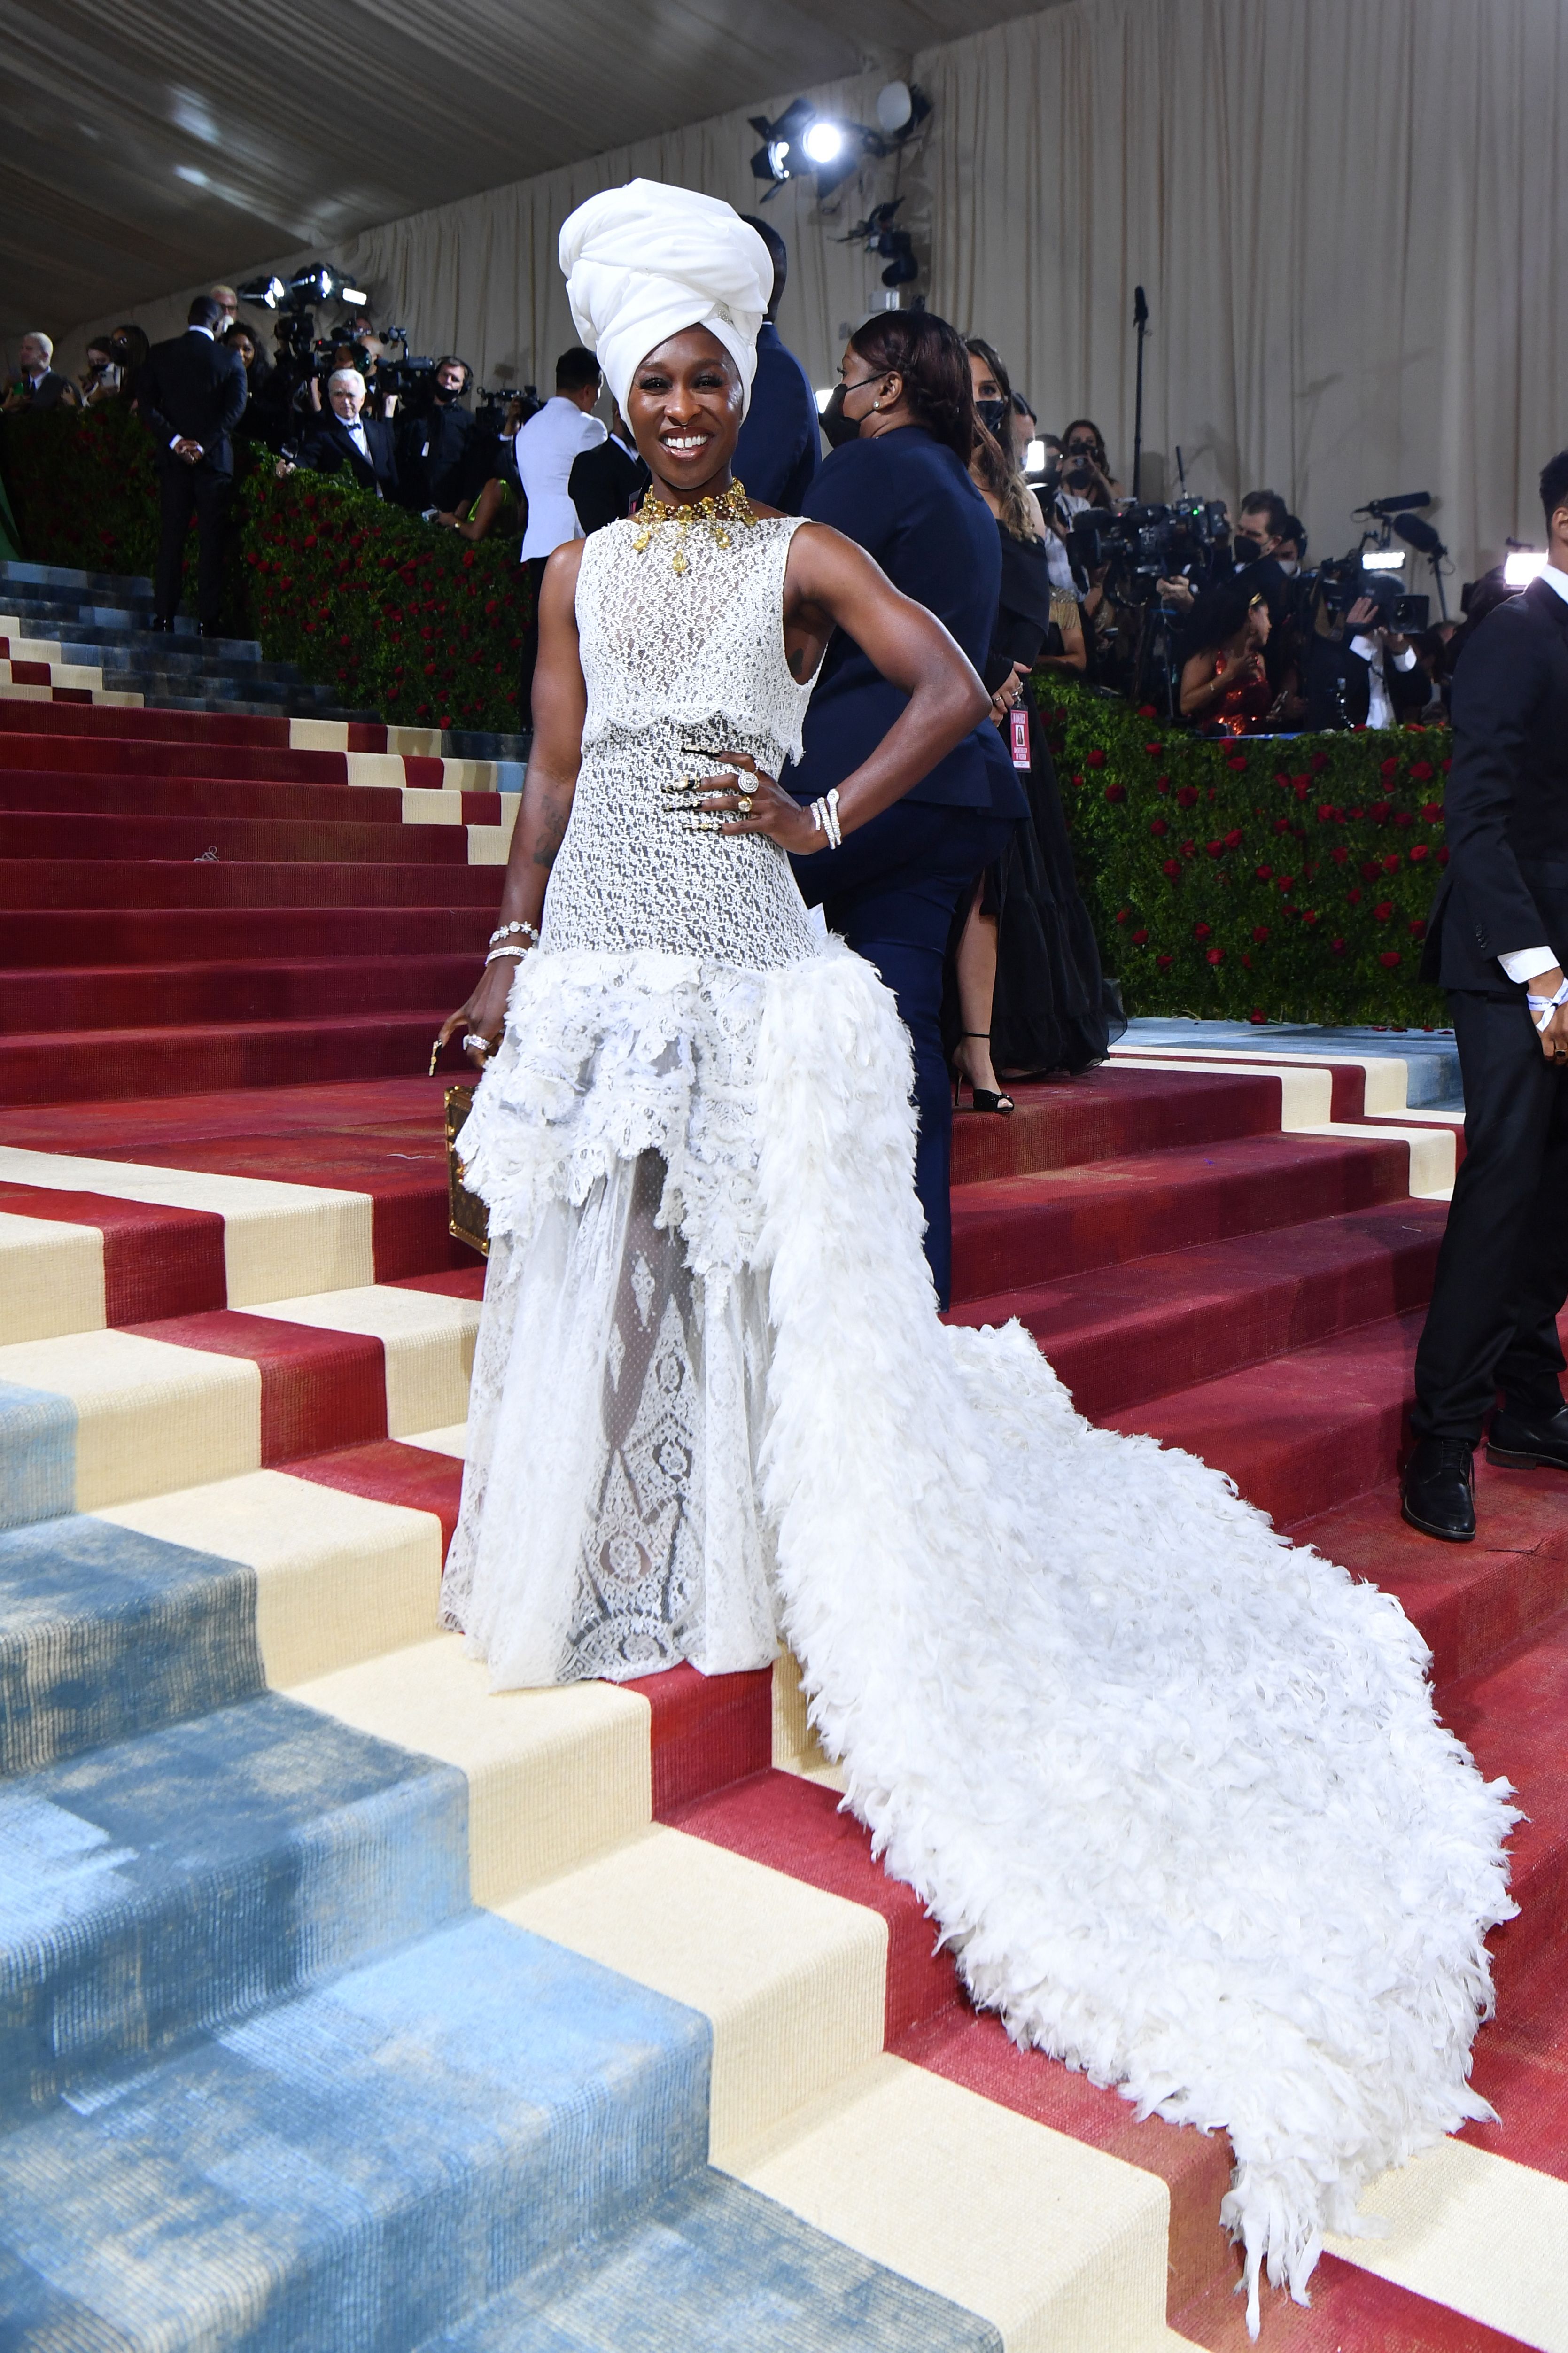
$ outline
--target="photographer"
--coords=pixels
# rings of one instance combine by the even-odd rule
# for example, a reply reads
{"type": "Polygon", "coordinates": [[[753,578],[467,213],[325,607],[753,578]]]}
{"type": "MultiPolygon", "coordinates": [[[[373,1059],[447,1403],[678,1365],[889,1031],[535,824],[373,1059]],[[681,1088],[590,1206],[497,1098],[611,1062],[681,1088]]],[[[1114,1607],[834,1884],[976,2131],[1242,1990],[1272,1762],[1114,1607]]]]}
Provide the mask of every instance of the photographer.
{"type": "Polygon", "coordinates": [[[1063,437],[1062,502],[1070,514],[1089,506],[1115,509],[1125,496],[1121,484],[1110,477],[1106,446],[1099,427],[1086,417],[1072,421],[1063,437]]]}
{"type": "Polygon", "coordinates": [[[1399,587],[1387,575],[1362,575],[1359,593],[1340,619],[1333,617],[1321,584],[1315,602],[1315,620],[1304,641],[1302,681],[1305,702],[1304,725],[1310,730],[1394,727],[1415,716],[1427,700],[1428,683],[1407,633],[1393,625],[1399,587]]]}
{"type": "Polygon", "coordinates": [[[461,357],[448,353],[437,361],[428,406],[405,413],[399,438],[405,502],[414,510],[453,528],[466,513],[491,470],[479,439],[476,417],[464,402],[472,384],[472,370],[461,357]]]}
{"type": "Polygon", "coordinates": [[[1265,732],[1274,709],[1277,696],[1268,678],[1265,652],[1272,629],[1265,595],[1250,588],[1244,575],[1206,591],[1195,602],[1181,639],[1180,713],[1198,727],[1231,736],[1265,732]]]}
{"type": "Polygon", "coordinates": [[[338,368],[329,376],[327,386],[330,412],[307,437],[299,458],[300,466],[329,475],[347,465],[357,486],[384,499],[396,497],[398,478],[392,425],[363,415],[366,391],[365,379],[356,369],[338,368]]]}

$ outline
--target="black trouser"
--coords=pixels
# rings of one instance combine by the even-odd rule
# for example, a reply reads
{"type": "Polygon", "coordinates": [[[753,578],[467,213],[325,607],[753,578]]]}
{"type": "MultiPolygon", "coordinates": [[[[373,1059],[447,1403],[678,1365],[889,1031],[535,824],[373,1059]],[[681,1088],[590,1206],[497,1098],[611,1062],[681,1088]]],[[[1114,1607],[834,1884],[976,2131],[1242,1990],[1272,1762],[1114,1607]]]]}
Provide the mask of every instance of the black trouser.
{"type": "Polygon", "coordinates": [[[525,559],[521,569],[531,583],[533,594],[532,616],[524,629],[520,660],[519,727],[525,731],[531,729],[531,693],[539,644],[538,601],[548,557],[525,559]]]}
{"type": "Polygon", "coordinates": [[[841,849],[795,861],[797,879],[808,904],[821,903],[829,927],[875,966],[895,997],[913,1045],[918,1124],[915,1184],[926,1220],[925,1249],[941,1307],[950,1303],[952,1265],[950,1182],[952,1106],[949,1074],[942,1045],[941,1011],[945,948],[955,909],[981,870],[1000,854],[1013,824],[982,810],[898,803],[845,839],[841,849]]]}
{"type": "Polygon", "coordinates": [[[1523,1002],[1455,992],[1449,1000],[1458,1048],[1466,1105],[1466,1157],[1458,1176],[1437,1268],[1434,1295],[1415,1359],[1416,1404],[1411,1420],[1417,1436],[1461,1439],[1476,1444],[1498,1389],[1510,1408],[1531,1415],[1554,1413],[1563,1402],[1560,1377],[1566,1367],[1555,1324],[1568,1293],[1568,1073],[1545,1060],[1523,1002]]]}
{"type": "Polygon", "coordinates": [[[180,606],[185,539],[193,514],[196,518],[198,537],[198,617],[202,628],[216,629],[221,612],[224,525],[233,490],[233,478],[200,462],[191,466],[171,456],[160,463],[161,531],[155,585],[155,606],[160,620],[173,620],[180,606]]]}

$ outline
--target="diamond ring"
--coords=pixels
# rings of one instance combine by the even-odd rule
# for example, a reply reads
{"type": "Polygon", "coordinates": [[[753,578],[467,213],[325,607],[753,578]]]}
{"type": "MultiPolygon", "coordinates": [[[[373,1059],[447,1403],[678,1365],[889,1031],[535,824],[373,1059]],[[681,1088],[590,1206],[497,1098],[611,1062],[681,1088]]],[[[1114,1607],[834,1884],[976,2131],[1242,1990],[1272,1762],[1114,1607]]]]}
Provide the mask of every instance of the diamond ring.
{"type": "Polygon", "coordinates": [[[488,1039],[477,1033],[470,1032],[465,1034],[462,1039],[462,1046],[466,1050],[478,1051],[488,1058],[494,1050],[488,1039]]]}

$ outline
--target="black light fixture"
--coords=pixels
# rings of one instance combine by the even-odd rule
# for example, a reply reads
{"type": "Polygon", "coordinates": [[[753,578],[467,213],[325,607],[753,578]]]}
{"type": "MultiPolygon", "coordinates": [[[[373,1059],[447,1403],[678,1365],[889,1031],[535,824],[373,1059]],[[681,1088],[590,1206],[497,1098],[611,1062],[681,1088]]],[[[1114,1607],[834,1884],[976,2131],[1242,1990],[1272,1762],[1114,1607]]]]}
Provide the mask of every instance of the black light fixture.
{"type": "Polygon", "coordinates": [[[762,201],[766,202],[785,180],[814,174],[819,199],[834,191],[868,157],[884,158],[900,147],[931,112],[930,100],[916,88],[900,81],[887,84],[876,99],[879,129],[858,122],[844,122],[820,113],[808,99],[797,99],[774,121],[760,116],[748,119],[763,142],[750,162],[754,178],[766,184],[762,201]]]}
{"type": "Polygon", "coordinates": [[[867,219],[857,224],[839,242],[864,242],[869,254],[881,256],[887,266],[881,270],[881,283],[892,290],[912,281],[920,272],[910,231],[895,225],[894,216],[902,201],[900,196],[876,206],[867,219]]]}
{"type": "Polygon", "coordinates": [[[288,290],[284,281],[274,273],[255,278],[241,283],[237,290],[239,301],[275,311],[284,302],[288,290]]]}

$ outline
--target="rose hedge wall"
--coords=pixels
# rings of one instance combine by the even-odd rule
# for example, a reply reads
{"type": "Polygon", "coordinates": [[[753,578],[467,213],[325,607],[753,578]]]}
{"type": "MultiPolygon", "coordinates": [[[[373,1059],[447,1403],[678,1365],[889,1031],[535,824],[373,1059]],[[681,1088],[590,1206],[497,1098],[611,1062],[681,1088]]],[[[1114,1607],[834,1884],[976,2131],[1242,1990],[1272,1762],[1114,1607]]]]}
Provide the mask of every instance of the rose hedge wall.
{"type": "Polygon", "coordinates": [[[1079,875],[1109,972],[1119,975],[1131,1013],[1433,1027],[1447,1021],[1443,995],[1417,979],[1427,915],[1447,857],[1441,801],[1451,744],[1447,728],[1217,740],[1198,738],[1058,675],[1034,681],[1054,752],[1079,875]]]}
{"type": "MultiPolygon", "coordinates": [[[[279,482],[268,454],[241,447],[226,570],[225,629],[259,639],[266,659],[292,661],[349,707],[378,710],[390,722],[506,733],[519,729],[518,658],[532,600],[511,540],[470,544],[334,478],[302,472],[279,482]]],[[[151,575],[159,535],[157,488],[149,434],[121,403],[4,420],[5,471],[28,560],[91,570],[151,575]]],[[[187,590],[195,594],[195,534],[186,545],[187,590]]]]}

